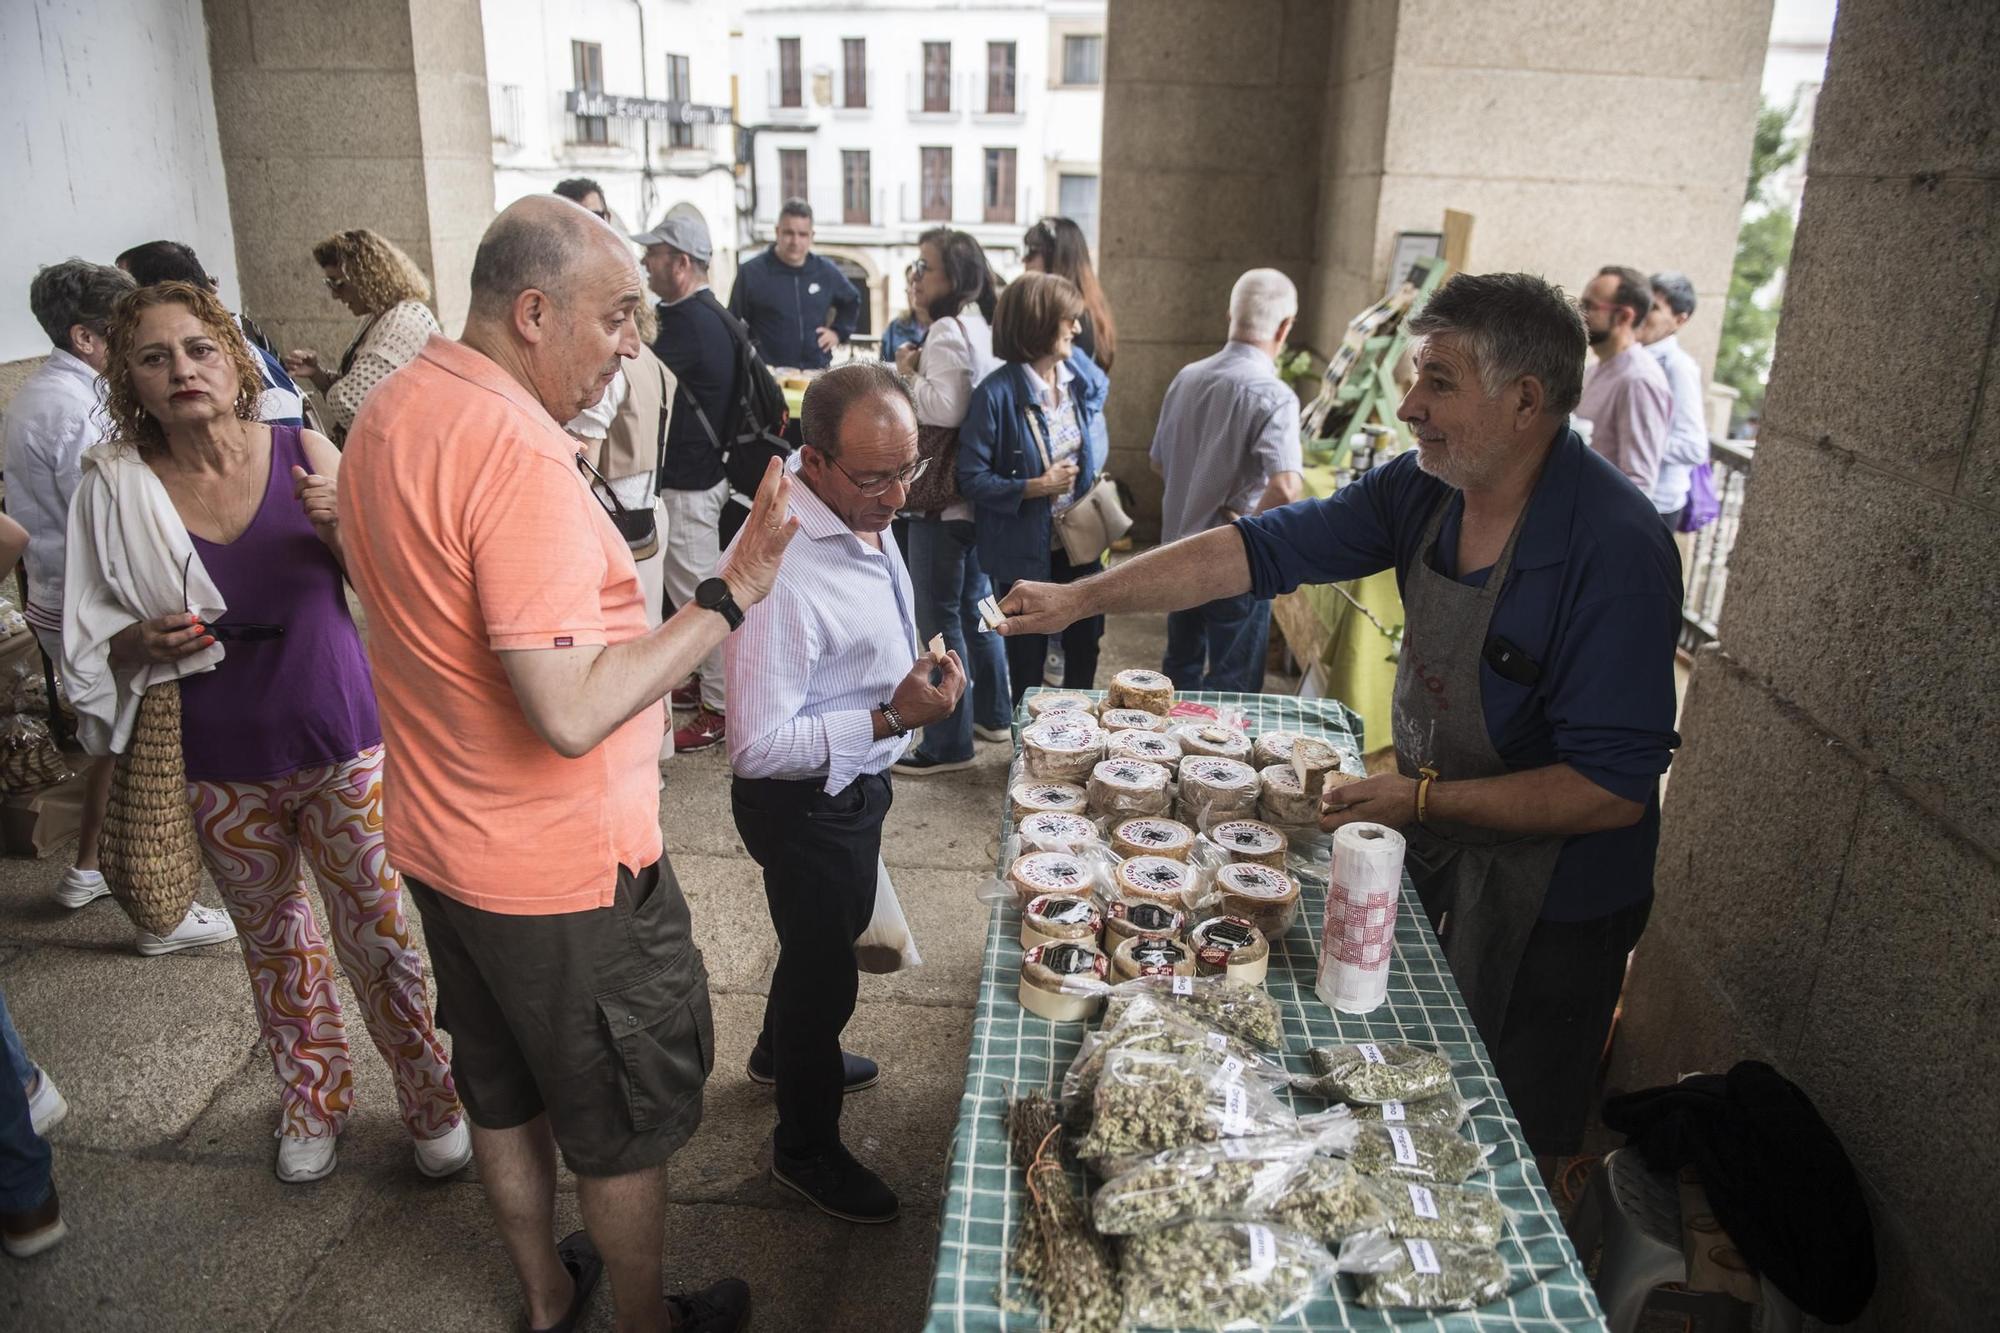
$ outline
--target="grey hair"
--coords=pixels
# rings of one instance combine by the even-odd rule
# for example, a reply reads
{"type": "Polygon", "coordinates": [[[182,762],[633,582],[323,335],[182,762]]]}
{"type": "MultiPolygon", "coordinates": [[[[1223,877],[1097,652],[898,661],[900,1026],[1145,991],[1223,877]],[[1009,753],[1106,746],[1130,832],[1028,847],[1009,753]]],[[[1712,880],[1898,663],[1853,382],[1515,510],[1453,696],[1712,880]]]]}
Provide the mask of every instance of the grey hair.
{"type": "Polygon", "coordinates": [[[1656,297],[1661,299],[1679,316],[1691,316],[1696,308],[1696,293],[1693,284],[1685,274],[1677,271],[1663,271],[1652,274],[1650,284],[1656,297]]]}
{"type": "Polygon", "coordinates": [[[803,442],[829,458],[838,458],[841,432],[846,415],[856,405],[870,398],[881,398],[903,403],[915,421],[915,404],[910,388],[889,364],[873,360],[855,360],[828,371],[813,380],[804,396],[800,417],[803,442]]]}
{"type": "Polygon", "coordinates": [[[73,353],[69,331],[78,323],[105,337],[115,307],[120,298],[137,287],[134,277],[120,269],[73,258],[42,268],[30,283],[30,309],[55,348],[73,353]]]}
{"type": "Polygon", "coordinates": [[[1585,325],[1575,304],[1556,286],[1533,274],[1504,273],[1479,275],[1460,274],[1450,278],[1406,324],[1414,336],[1452,335],[1464,342],[1489,397],[1498,396],[1509,384],[1531,376],[1543,386],[1546,411],[1554,416],[1572,412],[1580,397],[1588,340],[1585,325]]]}
{"type": "Polygon", "coordinates": [[[1230,331],[1232,337],[1246,340],[1265,341],[1270,340],[1285,321],[1296,317],[1299,306],[1297,290],[1292,280],[1279,270],[1268,268],[1251,269],[1241,275],[1232,288],[1229,301],[1230,331]]]}
{"type": "Polygon", "coordinates": [[[471,275],[471,313],[481,318],[504,318],[521,292],[534,288],[556,299],[567,294],[569,282],[585,251],[583,230],[535,216],[532,210],[509,208],[490,225],[477,247],[471,275]]]}
{"type": "Polygon", "coordinates": [[[814,216],[812,208],[808,202],[801,198],[791,198],[783,201],[779,213],[780,220],[788,216],[802,217],[809,222],[813,221],[814,216]]]}

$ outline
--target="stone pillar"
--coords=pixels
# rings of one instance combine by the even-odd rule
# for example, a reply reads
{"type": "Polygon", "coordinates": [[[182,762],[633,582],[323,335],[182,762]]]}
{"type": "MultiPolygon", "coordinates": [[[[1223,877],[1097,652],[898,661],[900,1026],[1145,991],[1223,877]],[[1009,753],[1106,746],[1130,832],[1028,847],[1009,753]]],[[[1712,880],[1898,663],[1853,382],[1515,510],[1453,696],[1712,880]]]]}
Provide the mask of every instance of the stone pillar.
{"type": "Polygon", "coordinates": [[[477,0],[369,0],[336,6],[302,0],[205,0],[216,109],[245,306],[283,346],[310,345],[336,357],[355,332],[355,319],[326,293],[310,247],[334,231],[361,226],[376,229],[406,251],[433,281],[433,305],[446,332],[457,333],[466,312],[472,254],[494,210],[482,18],[477,0]]]}
{"type": "Polygon", "coordinates": [[[1696,664],[1664,814],[1656,910],[1631,976],[1613,1080],[1633,1088],[1754,1057],[1769,1060],[1813,1097],[1864,1178],[1874,1215],[1882,1285],[1860,1327],[1895,1330],[1989,1327],[2000,1301],[1991,1210],[2000,1175],[2000,757],[2000,449],[2000,137],[1995,136],[2000,10],[1985,0],[1843,0],[1838,14],[1761,433],[1715,651],[1696,664]]]}

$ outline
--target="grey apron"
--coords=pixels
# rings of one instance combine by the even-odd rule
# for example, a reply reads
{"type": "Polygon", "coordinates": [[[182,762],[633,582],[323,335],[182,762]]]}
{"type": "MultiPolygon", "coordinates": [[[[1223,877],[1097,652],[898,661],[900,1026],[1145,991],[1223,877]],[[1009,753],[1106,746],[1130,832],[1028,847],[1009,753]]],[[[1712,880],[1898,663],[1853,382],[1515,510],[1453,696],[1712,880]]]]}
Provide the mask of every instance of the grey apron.
{"type": "MultiPolygon", "coordinates": [[[[1482,587],[1475,588],[1436,572],[1428,560],[1451,496],[1432,513],[1404,586],[1405,632],[1393,697],[1394,741],[1400,773],[1415,779],[1427,767],[1445,782],[1500,776],[1510,771],[1492,747],[1483,712],[1480,672],[1492,614],[1508,575],[1526,508],[1482,587]]],[[[1525,944],[1540,913],[1563,840],[1560,836],[1514,835],[1433,818],[1406,828],[1408,869],[1432,924],[1440,927],[1443,949],[1474,1021],[1489,1045],[1497,1041],[1525,944]]]]}

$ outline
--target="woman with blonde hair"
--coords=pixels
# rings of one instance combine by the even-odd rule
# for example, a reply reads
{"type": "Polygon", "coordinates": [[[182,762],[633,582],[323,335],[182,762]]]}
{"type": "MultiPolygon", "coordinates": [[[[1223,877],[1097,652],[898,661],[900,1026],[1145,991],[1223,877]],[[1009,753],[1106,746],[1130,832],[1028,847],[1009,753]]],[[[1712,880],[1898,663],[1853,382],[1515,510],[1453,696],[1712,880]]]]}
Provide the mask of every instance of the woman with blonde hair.
{"type": "Polygon", "coordinates": [[[369,228],[341,231],[313,247],[313,259],[322,267],[327,290],[365,320],[333,372],[322,366],[319,351],[308,348],[293,349],[282,358],[285,370],[296,378],[310,379],[326,400],[335,442],[342,441],[362,401],[377,382],[414,358],[431,335],[442,331],[427,304],[431,285],[413,260],[387,239],[369,228]]]}
{"type": "Polygon", "coordinates": [[[170,281],[135,291],[120,301],[110,327],[104,374],[111,438],[86,452],[71,514],[65,589],[64,658],[85,746],[98,754],[127,747],[141,689],[154,680],[178,680],[187,789],[202,857],[239,932],[264,1045],[282,1084],[276,1174],[289,1183],[320,1179],[335,1168],[335,1143],[353,1106],[351,1061],[328,948],[316,924],[306,885],[316,878],[338,958],[394,1080],[401,1113],[423,1174],[446,1176],[470,1162],[470,1138],[426,997],[423,957],[409,936],[399,875],[387,863],[382,820],[382,736],[362,641],[345,603],[337,498],[338,452],[317,432],[255,421],[259,382],[246,345],[212,292],[170,281]]]}

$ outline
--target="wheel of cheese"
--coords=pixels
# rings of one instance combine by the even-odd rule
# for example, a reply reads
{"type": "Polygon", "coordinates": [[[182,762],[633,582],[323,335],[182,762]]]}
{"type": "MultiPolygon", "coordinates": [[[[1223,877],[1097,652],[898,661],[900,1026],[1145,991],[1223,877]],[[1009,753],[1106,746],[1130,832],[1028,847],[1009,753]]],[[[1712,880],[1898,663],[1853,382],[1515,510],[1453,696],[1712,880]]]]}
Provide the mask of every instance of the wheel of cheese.
{"type": "Polygon", "coordinates": [[[1104,755],[1104,734],[1093,722],[1065,717],[1036,722],[1021,734],[1027,772],[1033,777],[1072,782],[1083,782],[1104,755]]]}
{"type": "Polygon", "coordinates": [[[1270,947],[1263,934],[1251,920],[1235,916],[1219,916],[1199,923],[1190,934],[1189,943],[1196,959],[1197,975],[1224,977],[1230,985],[1254,986],[1262,984],[1268,972],[1270,947]]]}
{"type": "Polygon", "coordinates": [[[1023,959],[1019,975],[1018,998],[1024,1009],[1052,1022],[1084,1021],[1091,1017],[1102,1002],[1109,962],[1101,951],[1085,941],[1055,941],[1031,947],[1023,959]]]}
{"type": "Polygon", "coordinates": [[[1167,725],[1166,716],[1141,709],[1129,708],[1113,708],[1103,710],[1099,715],[1099,722],[1103,729],[1112,734],[1129,730],[1152,732],[1164,732],[1167,725]]]}
{"type": "Polygon", "coordinates": [[[1253,922],[1268,940],[1276,940],[1288,930],[1296,913],[1300,893],[1298,883],[1284,871],[1253,862],[1240,862],[1223,867],[1215,873],[1215,888],[1220,896],[1219,909],[1222,914],[1241,917],[1253,922]]]}
{"type": "Polygon", "coordinates": [[[1143,669],[1129,669],[1116,673],[1107,692],[1105,706],[1114,709],[1139,709],[1164,716],[1171,710],[1174,700],[1174,689],[1171,680],[1161,672],[1143,669]]]}
{"type": "Polygon", "coordinates": [[[1081,814],[1087,807],[1087,793],[1081,785],[1060,782],[1028,780],[1017,784],[1009,792],[1011,813],[1016,822],[1035,812],[1053,812],[1081,814]]]}
{"type": "Polygon", "coordinates": [[[1097,816],[1164,815],[1170,812],[1175,797],[1171,788],[1172,774],[1162,765],[1131,758],[1107,758],[1094,766],[1087,784],[1089,811],[1097,816]]]}
{"type": "Polygon", "coordinates": [[[1178,723],[1169,727],[1168,733],[1178,741],[1185,756],[1213,756],[1246,762],[1251,756],[1252,747],[1249,738],[1236,728],[1219,723],[1178,723]]]}
{"type": "Polygon", "coordinates": [[[1024,848],[1032,850],[1073,850],[1099,837],[1097,827],[1082,815],[1058,811],[1041,810],[1029,813],[1018,820],[1016,827],[1024,848]]]}
{"type": "Polygon", "coordinates": [[[1019,939],[1024,949],[1055,941],[1081,941],[1095,944],[1103,933],[1104,917],[1099,908],[1086,897],[1068,894],[1044,894],[1030,901],[1024,909],[1019,939]]]}
{"type": "Polygon", "coordinates": [[[1188,896],[1197,883],[1193,869],[1185,862],[1162,856],[1147,855],[1130,858],[1120,863],[1114,873],[1115,892],[1137,899],[1148,899],[1183,911],[1188,905],[1188,896]]]}
{"type": "Polygon", "coordinates": [[[1172,936],[1140,934],[1124,939],[1116,947],[1112,956],[1112,975],[1116,981],[1127,981],[1143,976],[1193,976],[1196,965],[1194,955],[1188,944],[1172,936]]]}
{"type": "Polygon", "coordinates": [[[1274,764],[1261,770],[1261,788],[1259,798],[1260,817],[1267,823],[1294,828],[1316,826],[1319,812],[1319,790],[1317,786],[1303,789],[1293,764],[1274,764]]]}
{"type": "Polygon", "coordinates": [[[1254,746],[1254,764],[1261,770],[1274,765],[1288,765],[1300,776],[1302,789],[1317,795],[1322,789],[1326,775],[1342,768],[1342,753],[1332,742],[1321,737],[1292,732],[1271,732],[1258,736],[1254,746]]]}
{"type": "Polygon", "coordinates": [[[1223,820],[1254,817],[1256,811],[1260,781],[1258,773],[1247,764],[1228,758],[1191,755],[1183,759],[1179,767],[1179,800],[1182,821],[1198,827],[1223,820]]]}
{"type": "Polygon", "coordinates": [[[1231,820],[1210,826],[1207,835],[1210,841],[1234,862],[1258,863],[1283,870],[1289,841],[1283,832],[1269,824],[1253,820],[1231,820]]]}
{"type": "Polygon", "coordinates": [[[1194,849],[1195,837],[1193,830],[1173,820],[1141,817],[1125,819],[1114,823],[1110,830],[1110,843],[1113,853],[1122,859],[1151,855],[1186,861],[1194,849]]]}
{"type": "Polygon", "coordinates": [[[1109,733],[1106,746],[1106,758],[1132,758],[1162,765],[1171,772],[1176,769],[1182,756],[1180,745],[1176,740],[1162,732],[1128,729],[1109,733]]]}
{"type": "Polygon", "coordinates": [[[1019,903],[1024,906],[1036,898],[1046,894],[1086,895],[1092,890],[1092,877],[1088,866],[1078,857],[1069,853],[1049,851],[1030,853],[1017,858],[1008,872],[1008,881],[1014,885],[1019,903]]]}
{"type": "Polygon", "coordinates": [[[1067,710],[1095,714],[1098,708],[1097,702],[1089,696],[1081,693],[1049,691],[1031,695],[1026,698],[1026,708],[1031,719],[1039,720],[1045,712],[1067,710]]]}
{"type": "Polygon", "coordinates": [[[1096,715],[1073,708],[1059,708],[1046,711],[1038,718],[1033,720],[1029,726],[1059,724],[1082,725],[1101,728],[1096,715]]]}
{"type": "Polygon", "coordinates": [[[1119,895],[1106,909],[1102,939],[1105,949],[1114,949],[1119,942],[1134,935],[1149,934],[1180,936],[1186,932],[1186,914],[1157,900],[1119,895]]]}

